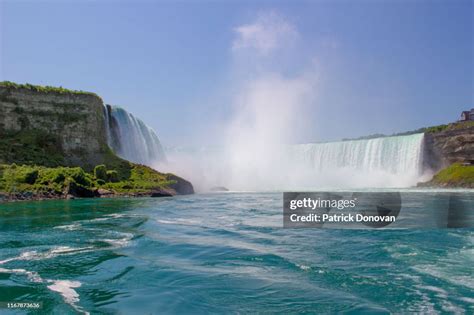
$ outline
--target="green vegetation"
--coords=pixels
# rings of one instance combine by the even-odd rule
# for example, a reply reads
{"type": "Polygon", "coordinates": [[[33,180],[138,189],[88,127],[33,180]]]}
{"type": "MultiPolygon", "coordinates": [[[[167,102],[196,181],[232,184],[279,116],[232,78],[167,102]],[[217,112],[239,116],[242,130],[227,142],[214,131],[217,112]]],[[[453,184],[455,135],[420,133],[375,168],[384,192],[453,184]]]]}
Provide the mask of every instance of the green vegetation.
{"type": "Polygon", "coordinates": [[[119,181],[118,172],[114,170],[108,170],[106,173],[107,177],[107,181],[114,183],[119,181]]]}
{"type": "MultiPolygon", "coordinates": [[[[108,168],[106,169],[115,171],[117,174],[117,180],[121,181],[130,178],[133,164],[119,157],[105,144],[102,149],[103,163],[108,168]]],[[[94,168],[90,167],[84,167],[88,170],[94,168]]]]}
{"type": "MultiPolygon", "coordinates": [[[[44,130],[31,129],[25,129],[18,132],[6,132],[0,133],[0,162],[5,164],[16,163],[19,165],[40,165],[48,167],[69,166],[67,162],[67,157],[63,151],[60,139],[44,130]]],[[[117,174],[110,175],[115,180],[121,180],[128,179],[131,174],[131,164],[115,155],[111,149],[105,144],[101,150],[102,154],[101,161],[108,170],[114,170],[117,174]]],[[[85,171],[92,173],[95,167],[86,161],[82,164],[85,171]]],[[[75,152],[75,157],[80,157],[85,154],[80,152],[75,152]]],[[[100,178],[104,180],[108,180],[108,175],[106,174],[100,178]]]]}
{"type": "Polygon", "coordinates": [[[35,164],[53,167],[64,165],[64,155],[61,149],[60,139],[45,131],[39,130],[30,130],[26,129],[19,132],[5,132],[1,134],[0,141],[0,160],[4,163],[35,164]]]}
{"type": "Polygon", "coordinates": [[[460,163],[455,163],[437,173],[429,183],[430,184],[438,185],[442,186],[459,187],[474,187],[474,165],[463,165],[460,163]]]}
{"type": "Polygon", "coordinates": [[[72,183],[85,188],[93,188],[94,178],[79,167],[72,168],[64,167],[50,168],[37,166],[33,166],[10,164],[12,165],[0,165],[0,191],[7,193],[14,193],[29,192],[39,194],[43,193],[62,194],[68,185],[72,183]]]}
{"type": "Polygon", "coordinates": [[[9,120],[3,120],[0,125],[0,201],[8,194],[10,199],[51,198],[61,198],[69,195],[81,197],[93,197],[102,194],[144,194],[151,193],[165,195],[171,194],[174,190],[171,186],[181,189],[181,178],[160,173],[146,166],[134,164],[119,157],[108,146],[104,137],[98,138],[98,145],[94,142],[89,150],[87,139],[75,138],[67,132],[67,128],[77,128],[76,132],[99,132],[103,130],[86,130],[77,124],[70,124],[96,118],[89,116],[96,115],[98,120],[104,112],[102,106],[89,106],[90,101],[94,103],[95,99],[89,98],[76,102],[77,98],[69,95],[89,95],[99,98],[96,94],[82,91],[69,90],[61,87],[41,86],[3,81],[0,85],[0,102],[7,103],[5,114],[9,120]],[[53,100],[49,97],[38,97],[30,107],[29,97],[53,93],[53,100]],[[10,128],[12,123],[19,128],[10,128]],[[67,97],[57,97],[62,93],[67,97]],[[65,143],[65,141],[74,141],[74,143],[65,143]],[[29,95],[22,99],[22,94],[29,95]]]}
{"type": "Polygon", "coordinates": [[[107,179],[107,170],[105,165],[97,165],[94,169],[94,174],[95,178],[100,179],[106,181],[107,179]]]}
{"type": "Polygon", "coordinates": [[[446,130],[456,130],[469,128],[473,128],[474,126],[474,121],[467,121],[465,122],[461,122],[454,124],[450,124],[448,129],[446,130]]]}
{"type": "Polygon", "coordinates": [[[88,95],[92,95],[98,97],[100,97],[96,94],[91,92],[87,92],[79,90],[72,90],[61,87],[45,86],[36,85],[28,84],[20,84],[8,81],[0,81],[0,87],[12,89],[24,89],[37,92],[44,93],[52,93],[65,94],[88,95]]]}
{"type": "Polygon", "coordinates": [[[108,180],[109,182],[104,185],[104,188],[113,190],[120,193],[141,192],[146,192],[158,188],[166,188],[170,185],[176,182],[173,180],[168,180],[166,174],[160,173],[156,171],[149,167],[143,165],[131,164],[132,166],[129,179],[127,179],[114,182],[115,181],[108,180]]]}
{"type": "Polygon", "coordinates": [[[166,188],[176,182],[167,179],[166,175],[158,172],[148,167],[127,162],[130,166],[130,177],[122,180],[118,180],[118,172],[115,170],[107,170],[105,165],[99,165],[95,167],[93,172],[89,173],[78,167],[51,167],[9,164],[11,165],[0,164],[0,192],[4,194],[29,193],[39,196],[57,197],[69,194],[86,197],[90,196],[94,196],[99,188],[110,190],[114,192],[122,194],[145,193],[153,190],[166,188]]]}
{"type": "Polygon", "coordinates": [[[393,134],[393,136],[399,136],[415,134],[420,133],[431,133],[440,132],[445,130],[451,125],[444,124],[443,125],[439,125],[435,126],[427,127],[420,128],[412,131],[410,131],[399,133],[393,134]]]}
{"type": "Polygon", "coordinates": [[[474,121],[467,121],[463,122],[459,122],[448,124],[439,125],[435,126],[420,128],[416,130],[412,131],[394,134],[394,136],[403,135],[407,135],[419,133],[435,133],[445,131],[464,129],[474,127],[474,121]]]}

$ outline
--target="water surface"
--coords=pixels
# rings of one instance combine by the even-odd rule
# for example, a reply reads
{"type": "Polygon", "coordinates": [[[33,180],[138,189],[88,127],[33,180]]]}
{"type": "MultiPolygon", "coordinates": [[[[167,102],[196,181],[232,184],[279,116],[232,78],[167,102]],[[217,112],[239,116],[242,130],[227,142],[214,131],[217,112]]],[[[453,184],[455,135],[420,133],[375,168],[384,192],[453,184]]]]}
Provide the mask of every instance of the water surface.
{"type": "Polygon", "coordinates": [[[65,200],[6,204],[0,205],[0,301],[43,301],[42,312],[57,314],[96,313],[108,314],[241,313],[313,313],[370,311],[379,313],[398,312],[449,312],[472,313],[474,309],[474,229],[343,230],[325,229],[282,229],[282,193],[216,193],[169,198],[65,200]]]}

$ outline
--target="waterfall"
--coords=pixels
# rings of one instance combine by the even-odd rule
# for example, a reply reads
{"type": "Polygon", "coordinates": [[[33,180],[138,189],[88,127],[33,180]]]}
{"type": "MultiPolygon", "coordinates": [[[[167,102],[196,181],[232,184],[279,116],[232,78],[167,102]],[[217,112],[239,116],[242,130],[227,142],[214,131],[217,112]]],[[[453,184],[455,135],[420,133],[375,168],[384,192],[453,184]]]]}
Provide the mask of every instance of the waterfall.
{"type": "Polygon", "coordinates": [[[347,168],[366,172],[383,171],[392,174],[410,174],[414,176],[418,176],[422,174],[422,159],[423,143],[424,133],[405,136],[384,137],[366,140],[356,140],[324,143],[312,144],[303,144],[292,146],[290,153],[293,160],[305,165],[310,169],[316,171],[322,171],[326,169],[336,169],[347,168]]]}
{"type": "Polygon", "coordinates": [[[107,134],[108,144],[117,155],[129,161],[146,165],[153,166],[160,162],[166,160],[164,151],[155,132],[142,121],[122,108],[116,106],[106,105],[106,116],[105,120],[107,127],[107,134]]]}
{"type": "Polygon", "coordinates": [[[257,152],[238,152],[230,145],[219,148],[167,148],[167,155],[170,167],[168,171],[174,171],[191,180],[199,190],[205,190],[215,186],[224,186],[230,189],[239,190],[278,190],[359,188],[411,187],[424,177],[423,160],[424,133],[410,135],[375,138],[373,139],[290,145],[261,150],[257,152]]]}

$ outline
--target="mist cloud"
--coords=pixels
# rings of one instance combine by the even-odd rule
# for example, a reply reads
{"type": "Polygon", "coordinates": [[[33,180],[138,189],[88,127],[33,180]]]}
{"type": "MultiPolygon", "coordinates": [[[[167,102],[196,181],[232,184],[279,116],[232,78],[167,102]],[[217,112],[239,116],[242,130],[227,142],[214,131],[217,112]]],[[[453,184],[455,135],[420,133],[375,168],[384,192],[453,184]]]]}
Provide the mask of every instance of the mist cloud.
{"type": "Polygon", "coordinates": [[[232,80],[237,92],[232,96],[233,114],[225,133],[225,155],[228,166],[228,180],[231,187],[237,189],[258,189],[263,186],[267,189],[276,188],[286,180],[291,171],[288,167],[283,145],[293,142],[296,136],[306,124],[308,110],[314,104],[317,85],[317,74],[312,59],[307,60],[304,67],[288,75],[283,65],[287,65],[297,59],[296,53],[299,43],[300,36],[296,27],[281,15],[272,11],[259,14],[253,22],[236,27],[232,49],[234,61],[234,73],[240,73],[232,80]],[[275,176],[280,176],[277,181],[275,176]],[[279,170],[278,175],[274,171],[279,170]]]}
{"type": "Polygon", "coordinates": [[[299,34],[295,27],[276,12],[270,12],[260,13],[255,21],[251,23],[238,26],[234,30],[236,36],[232,44],[232,50],[235,52],[239,52],[243,51],[252,53],[256,53],[260,55],[266,56],[272,53],[284,44],[295,40],[299,38],[299,34]]]}

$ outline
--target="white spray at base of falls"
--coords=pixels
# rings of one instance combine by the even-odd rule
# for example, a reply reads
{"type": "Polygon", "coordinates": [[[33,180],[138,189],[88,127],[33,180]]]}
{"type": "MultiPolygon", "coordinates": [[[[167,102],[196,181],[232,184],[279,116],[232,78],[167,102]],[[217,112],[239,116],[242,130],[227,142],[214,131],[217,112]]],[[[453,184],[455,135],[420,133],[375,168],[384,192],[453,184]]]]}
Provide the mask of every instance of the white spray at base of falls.
{"type": "Polygon", "coordinates": [[[303,144],[274,147],[263,156],[252,152],[236,152],[227,148],[167,148],[169,164],[164,167],[171,171],[179,171],[179,174],[190,180],[198,190],[204,191],[216,186],[224,186],[232,190],[285,190],[308,189],[363,188],[409,187],[424,179],[429,174],[424,174],[423,163],[423,153],[424,133],[405,136],[384,137],[366,140],[356,140],[335,142],[303,144]]]}
{"type": "Polygon", "coordinates": [[[151,166],[166,160],[164,151],[155,132],[142,121],[130,113],[120,107],[107,105],[106,108],[106,128],[108,144],[117,155],[129,161],[146,165],[151,166]]]}
{"type": "MultiPolygon", "coordinates": [[[[167,150],[167,163],[161,161],[151,165],[161,171],[169,171],[190,180],[197,191],[204,191],[215,186],[224,186],[232,190],[301,190],[345,188],[406,187],[414,185],[423,178],[423,134],[352,141],[294,145],[288,145],[315,133],[314,127],[323,119],[328,119],[326,115],[318,115],[319,108],[325,104],[319,99],[325,76],[323,60],[307,51],[304,38],[293,23],[275,11],[258,13],[255,19],[235,27],[231,50],[232,56],[229,86],[222,89],[225,97],[219,96],[219,103],[229,104],[230,112],[220,117],[224,120],[205,138],[224,145],[213,148],[171,148],[167,150]]],[[[132,130],[137,139],[128,138],[133,144],[140,143],[145,136],[140,135],[141,126],[131,128],[133,120],[128,114],[114,112],[115,117],[111,122],[118,121],[121,129],[132,130]]],[[[138,157],[136,147],[126,142],[127,133],[121,132],[118,138],[124,143],[115,150],[125,158],[136,161],[146,155],[142,153],[138,157]]],[[[333,127],[350,129],[349,124],[337,123],[333,127]]],[[[196,120],[203,124],[212,124],[212,120],[196,120]]],[[[143,143],[138,146],[143,149],[143,143]]]]}

